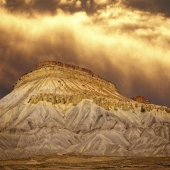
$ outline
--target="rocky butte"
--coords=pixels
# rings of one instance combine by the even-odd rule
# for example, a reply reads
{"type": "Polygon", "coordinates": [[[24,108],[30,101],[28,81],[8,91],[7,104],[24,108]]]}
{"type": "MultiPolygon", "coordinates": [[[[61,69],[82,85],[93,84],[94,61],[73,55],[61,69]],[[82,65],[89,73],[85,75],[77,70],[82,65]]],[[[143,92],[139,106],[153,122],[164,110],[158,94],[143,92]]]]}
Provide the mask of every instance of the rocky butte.
{"type": "Polygon", "coordinates": [[[134,100],[126,98],[117,91],[115,85],[95,75],[89,70],[75,66],[52,61],[38,63],[31,72],[22,76],[14,86],[12,92],[0,100],[0,160],[21,158],[41,154],[49,154],[53,153],[62,154],[70,154],[105,156],[170,156],[170,109],[166,107],[150,104],[142,97],[138,97],[134,100]]]}
{"type": "Polygon", "coordinates": [[[134,100],[142,103],[149,104],[150,104],[150,102],[142,96],[137,96],[131,99],[133,99],[134,100]]]}

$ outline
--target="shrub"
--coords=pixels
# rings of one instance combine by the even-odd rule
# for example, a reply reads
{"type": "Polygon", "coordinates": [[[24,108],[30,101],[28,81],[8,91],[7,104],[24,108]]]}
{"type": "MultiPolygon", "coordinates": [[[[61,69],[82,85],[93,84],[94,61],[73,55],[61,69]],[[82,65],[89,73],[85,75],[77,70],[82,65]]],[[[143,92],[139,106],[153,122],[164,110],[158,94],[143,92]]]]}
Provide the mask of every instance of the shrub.
{"type": "Polygon", "coordinates": [[[145,112],[146,111],[144,107],[142,105],[141,107],[141,112],[145,112]]]}

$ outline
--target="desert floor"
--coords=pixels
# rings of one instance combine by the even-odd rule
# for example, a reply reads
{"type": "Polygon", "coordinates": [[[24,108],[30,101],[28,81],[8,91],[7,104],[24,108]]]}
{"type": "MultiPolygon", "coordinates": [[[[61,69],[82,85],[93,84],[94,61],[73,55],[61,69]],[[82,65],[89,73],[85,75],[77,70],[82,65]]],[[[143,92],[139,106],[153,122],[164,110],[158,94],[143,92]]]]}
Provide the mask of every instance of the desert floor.
{"type": "Polygon", "coordinates": [[[163,158],[163,157],[114,157],[103,157],[89,156],[67,155],[61,155],[52,154],[54,155],[39,156],[35,156],[33,157],[16,160],[6,160],[0,161],[0,170],[42,170],[40,169],[46,170],[65,169],[69,169],[73,170],[82,169],[88,170],[89,169],[100,169],[106,170],[104,169],[129,170],[141,170],[146,169],[144,170],[166,169],[170,169],[170,157],[163,158]]]}

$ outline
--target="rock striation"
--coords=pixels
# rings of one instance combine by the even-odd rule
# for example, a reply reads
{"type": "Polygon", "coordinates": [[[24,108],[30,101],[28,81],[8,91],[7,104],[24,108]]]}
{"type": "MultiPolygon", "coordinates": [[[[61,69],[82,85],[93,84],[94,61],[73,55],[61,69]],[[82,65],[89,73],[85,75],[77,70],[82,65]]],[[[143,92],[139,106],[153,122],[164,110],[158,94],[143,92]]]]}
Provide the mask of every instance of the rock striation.
{"type": "Polygon", "coordinates": [[[14,86],[12,92],[0,100],[0,160],[21,158],[39,154],[49,154],[51,153],[66,154],[96,155],[101,156],[170,156],[170,109],[164,106],[160,106],[148,103],[144,98],[139,97],[135,100],[129,99],[120,94],[116,89],[115,85],[95,75],[91,71],[79,67],[52,61],[48,61],[37,64],[31,72],[24,75],[20,78],[14,86]]]}
{"type": "MultiPolygon", "coordinates": [[[[86,84],[88,88],[88,84],[93,83],[91,84],[99,87],[100,89],[104,87],[105,88],[109,89],[109,91],[117,91],[116,86],[111,83],[107,81],[100,78],[92,73],[91,71],[84,68],[81,68],[77,66],[73,66],[66,64],[65,64],[58,62],[52,62],[48,61],[50,62],[43,62],[36,65],[33,70],[29,73],[27,73],[20,78],[17,83],[13,86],[14,88],[15,89],[19,87],[23,84],[27,82],[33,81],[33,80],[42,78],[47,77],[54,77],[59,79],[61,79],[57,81],[60,83],[62,79],[67,80],[81,81],[82,86],[84,86],[85,87],[84,91],[86,88],[85,85],[86,84]]],[[[64,84],[59,84],[62,86],[64,86],[64,84]]]]}

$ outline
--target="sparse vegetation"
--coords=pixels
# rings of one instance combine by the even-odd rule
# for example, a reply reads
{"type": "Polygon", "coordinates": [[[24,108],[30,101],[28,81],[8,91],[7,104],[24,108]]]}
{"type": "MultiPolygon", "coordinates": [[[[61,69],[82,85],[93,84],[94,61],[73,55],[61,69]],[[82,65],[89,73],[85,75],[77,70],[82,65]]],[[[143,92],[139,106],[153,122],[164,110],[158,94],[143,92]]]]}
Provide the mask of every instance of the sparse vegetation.
{"type": "Polygon", "coordinates": [[[141,107],[141,112],[145,112],[146,111],[144,107],[142,105],[141,107]]]}

